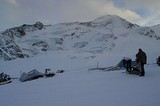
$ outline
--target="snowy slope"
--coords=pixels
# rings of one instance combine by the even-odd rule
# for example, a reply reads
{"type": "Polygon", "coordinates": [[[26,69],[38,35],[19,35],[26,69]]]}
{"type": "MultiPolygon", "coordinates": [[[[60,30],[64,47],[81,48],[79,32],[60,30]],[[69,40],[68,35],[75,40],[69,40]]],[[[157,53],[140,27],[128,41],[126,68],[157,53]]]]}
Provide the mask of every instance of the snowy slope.
{"type": "Polygon", "coordinates": [[[105,16],[89,22],[81,23],[78,22],[74,23],[67,23],[59,24],[48,27],[45,29],[32,32],[20,39],[16,39],[16,44],[20,47],[22,51],[30,55],[30,58],[16,59],[9,61],[0,61],[0,72],[4,72],[15,78],[19,78],[20,76],[20,72],[28,72],[34,69],[44,72],[44,70],[49,68],[55,72],[59,69],[65,70],[65,72],[61,74],[57,74],[52,78],[43,78],[23,83],[16,79],[11,83],[6,85],[0,86],[0,93],[3,98],[0,99],[1,106],[73,106],[142,106],[159,106],[160,104],[159,97],[160,99],[160,85],[158,84],[160,79],[160,67],[155,64],[156,59],[160,54],[160,48],[159,50],[160,42],[157,40],[158,32],[151,31],[149,27],[142,27],[132,24],[124,24],[124,20],[116,16],[105,16]],[[115,65],[125,56],[130,57],[134,60],[139,48],[142,48],[146,53],[148,58],[147,65],[145,65],[146,74],[145,77],[141,77],[134,75],[127,75],[124,70],[109,72],[97,71],[99,70],[92,71],[88,71],[89,68],[97,67],[97,61],[99,67],[105,67],[115,65]],[[47,43],[47,50],[48,51],[41,51],[42,47],[47,43]],[[45,41],[46,43],[42,42],[39,47],[37,43],[32,46],[35,42],[45,41]],[[32,52],[36,54],[33,58],[32,52]],[[127,28],[128,25],[133,27],[127,28]],[[27,48],[31,50],[26,50],[27,48]]]}

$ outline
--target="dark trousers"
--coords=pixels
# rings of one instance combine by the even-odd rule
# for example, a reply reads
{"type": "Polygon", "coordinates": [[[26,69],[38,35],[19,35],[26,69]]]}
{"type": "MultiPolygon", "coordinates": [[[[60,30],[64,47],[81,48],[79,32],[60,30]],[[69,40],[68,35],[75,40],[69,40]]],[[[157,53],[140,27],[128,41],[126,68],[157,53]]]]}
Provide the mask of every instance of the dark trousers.
{"type": "Polygon", "coordinates": [[[132,67],[131,66],[132,60],[131,59],[129,60],[123,60],[124,67],[126,68],[126,71],[131,71],[132,67]]]}
{"type": "Polygon", "coordinates": [[[144,76],[145,75],[144,64],[144,63],[139,64],[141,65],[141,72],[140,76],[144,76]]]}

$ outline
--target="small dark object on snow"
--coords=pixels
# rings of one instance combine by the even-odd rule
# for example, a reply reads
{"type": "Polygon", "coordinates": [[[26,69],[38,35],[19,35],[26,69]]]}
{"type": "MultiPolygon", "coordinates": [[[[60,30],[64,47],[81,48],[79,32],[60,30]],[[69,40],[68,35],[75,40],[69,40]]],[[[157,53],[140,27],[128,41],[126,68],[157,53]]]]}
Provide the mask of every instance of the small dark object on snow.
{"type": "Polygon", "coordinates": [[[63,73],[65,71],[63,70],[57,70],[56,73],[63,73]]]}
{"type": "Polygon", "coordinates": [[[129,75],[130,74],[140,75],[141,72],[140,71],[137,67],[132,67],[132,69],[133,70],[129,71],[129,75]]]}
{"type": "Polygon", "coordinates": [[[157,63],[160,67],[160,55],[157,59],[157,63]]]}
{"type": "Polygon", "coordinates": [[[44,76],[48,77],[52,77],[56,74],[53,72],[51,72],[51,69],[46,69],[44,75],[44,76]]]}
{"type": "Polygon", "coordinates": [[[0,85],[7,84],[7,83],[11,83],[12,82],[10,76],[6,74],[2,73],[0,75],[0,85]]]}

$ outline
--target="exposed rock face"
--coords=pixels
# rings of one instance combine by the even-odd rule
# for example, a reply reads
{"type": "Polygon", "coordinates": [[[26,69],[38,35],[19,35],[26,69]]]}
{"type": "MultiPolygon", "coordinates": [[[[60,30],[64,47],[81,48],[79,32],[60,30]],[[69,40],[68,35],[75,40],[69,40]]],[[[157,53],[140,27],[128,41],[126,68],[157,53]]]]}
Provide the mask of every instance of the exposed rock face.
{"type": "Polygon", "coordinates": [[[0,57],[4,59],[5,60],[12,60],[18,58],[23,58],[28,57],[28,55],[23,53],[21,49],[16,43],[15,40],[17,38],[21,38],[27,35],[26,33],[33,32],[37,30],[40,30],[44,28],[43,24],[41,22],[37,22],[33,25],[29,25],[25,24],[21,26],[12,28],[10,29],[5,30],[5,31],[0,34],[0,57]]]}
{"type": "Polygon", "coordinates": [[[5,59],[3,60],[11,60],[17,58],[24,58],[24,57],[21,51],[18,46],[19,45],[16,45],[14,41],[10,40],[5,40],[5,39],[1,37],[0,44],[1,42],[0,49],[1,54],[0,52],[1,56],[5,59]]]}
{"type": "Polygon", "coordinates": [[[35,27],[40,30],[45,26],[42,25],[44,24],[40,22],[36,22],[34,25],[34,27],[35,27]]]}
{"type": "Polygon", "coordinates": [[[31,45],[38,48],[42,51],[47,51],[48,47],[48,44],[44,41],[39,41],[34,43],[31,45]]]}
{"type": "Polygon", "coordinates": [[[138,33],[141,35],[148,36],[146,37],[154,38],[158,40],[160,40],[160,36],[158,36],[155,32],[155,31],[148,27],[142,27],[138,29],[138,33]]]}

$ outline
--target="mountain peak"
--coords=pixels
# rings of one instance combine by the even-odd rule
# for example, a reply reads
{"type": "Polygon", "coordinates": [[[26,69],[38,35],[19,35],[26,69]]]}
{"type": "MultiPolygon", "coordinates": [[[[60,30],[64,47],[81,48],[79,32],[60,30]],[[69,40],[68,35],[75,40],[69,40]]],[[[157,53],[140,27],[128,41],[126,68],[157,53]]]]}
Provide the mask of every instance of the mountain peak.
{"type": "Polygon", "coordinates": [[[122,27],[122,26],[126,28],[131,29],[134,27],[139,27],[139,26],[130,22],[129,22],[126,20],[116,15],[106,15],[101,17],[100,17],[92,21],[92,23],[96,24],[100,24],[101,25],[106,26],[110,25],[116,27],[122,27]]]}
{"type": "Polygon", "coordinates": [[[94,22],[99,22],[106,21],[112,19],[122,19],[122,18],[116,15],[104,15],[106,16],[102,16],[95,19],[94,22]]]}

